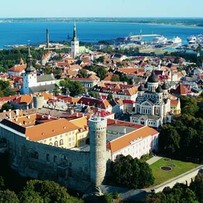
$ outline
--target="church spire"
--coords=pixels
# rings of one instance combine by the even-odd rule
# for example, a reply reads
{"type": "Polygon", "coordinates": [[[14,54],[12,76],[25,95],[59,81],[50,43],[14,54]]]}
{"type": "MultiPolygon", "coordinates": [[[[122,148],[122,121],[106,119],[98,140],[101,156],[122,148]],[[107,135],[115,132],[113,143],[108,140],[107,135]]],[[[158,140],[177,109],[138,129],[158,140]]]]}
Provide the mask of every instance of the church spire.
{"type": "Polygon", "coordinates": [[[74,23],[73,37],[72,41],[77,41],[77,39],[78,41],[77,36],[76,23],[74,23]]]}
{"type": "Polygon", "coordinates": [[[32,56],[30,52],[30,46],[28,46],[28,52],[27,61],[27,65],[25,71],[27,73],[33,72],[35,70],[33,66],[32,65],[32,56]]]}

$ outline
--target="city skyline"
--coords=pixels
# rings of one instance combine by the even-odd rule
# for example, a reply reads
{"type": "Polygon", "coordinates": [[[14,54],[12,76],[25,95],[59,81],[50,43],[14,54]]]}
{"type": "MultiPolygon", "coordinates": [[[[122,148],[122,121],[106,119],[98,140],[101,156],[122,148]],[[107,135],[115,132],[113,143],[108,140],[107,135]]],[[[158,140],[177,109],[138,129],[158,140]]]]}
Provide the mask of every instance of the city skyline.
{"type": "Polygon", "coordinates": [[[10,0],[1,2],[1,9],[0,18],[11,18],[42,17],[203,17],[203,11],[202,13],[203,4],[203,0],[196,0],[195,2],[190,0],[181,0],[177,1],[173,0],[164,2],[164,4],[162,0],[144,0],[140,2],[132,0],[113,0],[109,1],[105,0],[88,0],[84,1],[82,0],[68,1],[64,0],[60,0],[53,2],[46,0],[42,1],[38,0],[32,1],[21,0],[14,2],[10,0]]]}

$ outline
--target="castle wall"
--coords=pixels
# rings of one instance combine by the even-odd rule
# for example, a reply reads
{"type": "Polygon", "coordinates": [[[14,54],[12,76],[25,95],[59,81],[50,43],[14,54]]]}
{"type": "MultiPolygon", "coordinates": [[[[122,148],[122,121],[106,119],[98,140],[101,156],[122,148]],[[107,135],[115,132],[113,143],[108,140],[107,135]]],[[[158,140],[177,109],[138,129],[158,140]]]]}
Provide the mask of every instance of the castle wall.
{"type": "Polygon", "coordinates": [[[12,167],[17,171],[23,176],[28,177],[43,179],[49,179],[54,180],[66,186],[77,190],[86,191],[88,186],[90,185],[90,156],[89,152],[79,151],[70,150],[51,146],[38,143],[27,140],[23,134],[18,132],[14,130],[9,129],[1,124],[0,125],[0,138],[4,138],[7,140],[8,150],[12,167]]]}

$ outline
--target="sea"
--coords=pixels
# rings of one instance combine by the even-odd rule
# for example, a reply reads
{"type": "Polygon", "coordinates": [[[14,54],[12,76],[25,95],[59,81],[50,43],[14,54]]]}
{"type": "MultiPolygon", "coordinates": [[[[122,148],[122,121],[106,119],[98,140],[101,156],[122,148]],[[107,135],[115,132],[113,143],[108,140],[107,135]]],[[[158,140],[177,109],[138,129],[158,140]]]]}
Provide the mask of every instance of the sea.
{"type": "MultiPolygon", "coordinates": [[[[125,37],[130,35],[145,34],[157,34],[162,35],[170,39],[174,37],[179,37],[183,40],[183,44],[186,44],[188,37],[194,35],[203,34],[203,27],[188,25],[167,24],[147,23],[120,22],[96,22],[91,20],[89,21],[77,21],[77,35],[80,41],[85,42],[97,42],[103,40],[112,40],[121,37],[125,37]]],[[[46,29],[49,29],[50,41],[59,42],[70,41],[73,31],[74,22],[37,22],[33,21],[25,22],[15,22],[0,21],[0,49],[6,48],[9,45],[17,45],[36,44],[45,43],[46,37],[46,29]]]]}

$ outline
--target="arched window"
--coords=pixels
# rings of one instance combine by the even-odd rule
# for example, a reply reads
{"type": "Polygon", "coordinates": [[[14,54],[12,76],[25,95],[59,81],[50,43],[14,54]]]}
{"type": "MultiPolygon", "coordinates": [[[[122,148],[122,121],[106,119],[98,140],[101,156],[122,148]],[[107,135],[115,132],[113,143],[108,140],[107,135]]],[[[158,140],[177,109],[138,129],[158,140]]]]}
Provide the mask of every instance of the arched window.
{"type": "Polygon", "coordinates": [[[48,144],[52,146],[54,144],[51,142],[48,144]]]}
{"type": "Polygon", "coordinates": [[[59,143],[61,145],[63,145],[63,139],[61,139],[59,143]]]}
{"type": "Polygon", "coordinates": [[[54,144],[54,146],[58,146],[58,141],[55,141],[54,144]]]}

